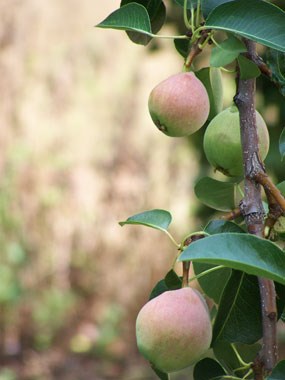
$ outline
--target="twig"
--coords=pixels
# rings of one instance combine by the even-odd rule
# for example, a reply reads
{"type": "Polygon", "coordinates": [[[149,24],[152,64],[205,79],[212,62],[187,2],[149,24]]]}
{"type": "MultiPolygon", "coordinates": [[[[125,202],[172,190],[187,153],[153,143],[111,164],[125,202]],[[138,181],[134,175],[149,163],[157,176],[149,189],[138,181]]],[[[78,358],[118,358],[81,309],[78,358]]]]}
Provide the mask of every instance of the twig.
{"type": "Polygon", "coordinates": [[[240,208],[237,208],[229,212],[222,215],[221,218],[222,219],[228,221],[234,220],[235,219],[241,216],[241,212],[240,208]]]}
{"type": "MultiPolygon", "coordinates": [[[[257,180],[256,174],[261,173],[265,174],[265,169],[259,155],[258,146],[258,140],[255,111],[255,79],[242,80],[238,73],[237,80],[237,93],[234,100],[239,110],[241,130],[241,137],[243,156],[245,183],[244,191],[245,195],[240,206],[247,225],[248,232],[262,238],[264,234],[264,211],[261,196],[261,187],[257,180]]],[[[276,295],[273,281],[262,278],[258,278],[259,284],[261,301],[263,332],[263,346],[261,351],[255,361],[253,367],[254,375],[255,380],[262,380],[265,374],[269,373],[275,365],[277,360],[276,321],[277,316],[276,303],[276,295]]],[[[244,42],[247,48],[247,56],[252,58],[256,56],[255,43],[244,38],[244,42]]]]}

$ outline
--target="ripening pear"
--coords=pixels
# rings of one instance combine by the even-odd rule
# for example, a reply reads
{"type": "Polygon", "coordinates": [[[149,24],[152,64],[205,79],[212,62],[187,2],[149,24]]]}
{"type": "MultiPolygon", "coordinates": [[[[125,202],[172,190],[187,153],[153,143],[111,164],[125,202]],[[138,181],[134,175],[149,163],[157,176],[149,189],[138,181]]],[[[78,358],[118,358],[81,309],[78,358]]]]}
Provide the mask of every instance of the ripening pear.
{"type": "Polygon", "coordinates": [[[172,372],[180,370],[193,364],[201,358],[205,353],[209,349],[212,337],[212,329],[208,306],[199,292],[189,287],[176,290],[167,291],[149,301],[140,311],[137,317],[136,324],[136,335],[138,348],[142,355],[154,365],[155,367],[164,372],[172,372]]]}
{"type": "Polygon", "coordinates": [[[160,131],[169,136],[175,137],[179,137],[191,135],[203,126],[208,118],[210,107],[209,98],[206,89],[202,83],[193,72],[183,72],[171,76],[160,83],[154,88],[150,94],[148,104],[150,114],[153,121],[160,131]]]}
{"type": "MultiPolygon", "coordinates": [[[[243,175],[242,149],[241,145],[240,128],[239,113],[236,106],[231,106],[220,113],[212,119],[206,130],[204,137],[204,151],[208,161],[215,169],[230,177],[237,177],[243,175]]],[[[256,110],[256,118],[258,137],[258,143],[260,156],[263,161],[266,157],[269,149],[269,135],[267,127],[261,115],[256,110]]]]}

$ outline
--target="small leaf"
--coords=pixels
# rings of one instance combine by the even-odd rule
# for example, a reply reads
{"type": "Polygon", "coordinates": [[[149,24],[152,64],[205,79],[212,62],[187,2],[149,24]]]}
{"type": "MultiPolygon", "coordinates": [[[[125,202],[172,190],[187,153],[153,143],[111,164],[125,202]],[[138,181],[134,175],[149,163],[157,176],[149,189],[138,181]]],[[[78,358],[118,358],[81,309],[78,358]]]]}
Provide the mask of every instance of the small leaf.
{"type": "Polygon", "coordinates": [[[270,380],[285,380],[285,360],[283,360],[279,362],[273,370],[271,374],[267,379],[270,380]]]}
{"type": "MultiPolygon", "coordinates": [[[[122,0],[120,6],[121,8],[127,4],[132,3],[136,3],[144,6],[148,13],[150,20],[152,33],[155,34],[160,30],[163,25],[165,21],[166,15],[166,9],[164,3],[160,0],[135,0],[137,1],[129,0],[122,0]]],[[[129,38],[135,43],[143,45],[147,45],[152,38],[150,36],[137,32],[127,31],[129,38]]]]}
{"type": "Polygon", "coordinates": [[[165,279],[163,279],[159,281],[152,290],[150,294],[149,299],[150,300],[169,290],[165,282],[165,279]]]}
{"type": "MultiPolygon", "coordinates": [[[[223,88],[221,71],[219,68],[211,67],[206,67],[208,68],[203,68],[195,72],[196,77],[201,80],[205,87],[207,91],[209,97],[210,103],[210,111],[209,115],[208,120],[210,120],[215,116],[222,111],[223,103],[223,88]]],[[[183,41],[185,40],[180,40],[183,41]]]]}
{"type": "Polygon", "coordinates": [[[172,218],[171,214],[167,211],[158,209],[153,209],[155,210],[146,211],[135,215],[130,217],[125,221],[119,222],[120,225],[123,226],[127,224],[138,225],[142,225],[146,226],[163,231],[167,230],[171,222],[172,218]]]}
{"type": "Polygon", "coordinates": [[[180,277],[178,276],[174,270],[170,270],[166,275],[164,281],[165,279],[165,283],[169,290],[173,290],[180,289],[182,285],[182,281],[180,277]]]}
{"type": "Polygon", "coordinates": [[[279,141],[279,149],[282,161],[285,155],[285,128],[283,128],[283,130],[280,136],[279,141]]]}
{"type": "MultiPolygon", "coordinates": [[[[207,296],[214,300],[215,304],[219,304],[222,293],[231,274],[232,270],[229,268],[222,268],[217,270],[199,278],[198,277],[198,281],[201,287],[207,296]]],[[[193,264],[195,276],[211,268],[216,267],[213,265],[203,263],[195,262],[193,264]]]]}
{"type": "Polygon", "coordinates": [[[221,366],[216,360],[209,358],[205,358],[201,360],[195,365],[195,366],[193,374],[194,380],[210,380],[214,378],[217,379],[221,376],[225,375],[226,374],[222,367],[221,366]]]}
{"type": "Polygon", "coordinates": [[[246,52],[246,48],[242,41],[230,34],[229,38],[220,43],[217,47],[213,48],[212,51],[210,61],[210,65],[216,67],[220,67],[228,65],[238,57],[240,53],[245,52],[246,52]]]}
{"type": "Polygon", "coordinates": [[[183,251],[178,260],[181,261],[188,261],[188,260],[218,265],[224,265],[231,268],[243,271],[253,275],[268,278],[285,285],[285,252],[272,242],[249,234],[231,233],[224,233],[210,236],[196,241],[192,243],[183,251]]]}
{"type": "Polygon", "coordinates": [[[285,13],[283,10],[272,4],[264,1],[256,0],[240,0],[238,1],[231,1],[220,5],[211,12],[206,21],[206,27],[210,29],[216,29],[235,33],[264,45],[281,51],[285,51],[285,13]]]}
{"type": "Polygon", "coordinates": [[[239,55],[238,60],[239,67],[240,71],[240,78],[243,80],[245,80],[258,77],[261,73],[260,70],[256,64],[242,55],[239,55]]]}
{"type": "Polygon", "coordinates": [[[150,19],[147,10],[142,5],[135,3],[130,3],[118,9],[113,12],[105,19],[101,23],[95,26],[101,28],[109,28],[121,30],[127,30],[134,31],[146,34],[152,36],[150,19]]]}
{"type": "Polygon", "coordinates": [[[204,230],[210,235],[214,235],[216,234],[233,232],[240,233],[244,233],[243,229],[233,222],[229,221],[219,220],[213,220],[208,223],[204,230]]]}
{"type": "Polygon", "coordinates": [[[175,47],[179,54],[183,56],[186,60],[186,58],[188,55],[190,50],[191,44],[190,45],[190,40],[186,39],[174,39],[174,43],[175,47]]]}
{"type": "Polygon", "coordinates": [[[213,328],[213,337],[212,344],[219,340],[225,340],[229,342],[238,342],[248,344],[255,343],[262,335],[262,324],[261,315],[260,296],[258,282],[256,276],[251,276],[239,271],[233,271],[231,277],[227,283],[222,296],[213,328]]]}
{"type": "Polygon", "coordinates": [[[169,380],[169,375],[160,370],[155,367],[154,366],[152,363],[150,363],[151,367],[156,374],[159,378],[161,380],[169,380]]]}
{"type": "Polygon", "coordinates": [[[266,57],[266,62],[270,69],[272,73],[272,81],[276,84],[279,89],[280,93],[284,96],[285,96],[285,54],[282,52],[272,49],[268,49],[266,57]]]}
{"type": "Polygon", "coordinates": [[[279,189],[283,196],[285,196],[285,181],[282,181],[282,182],[276,185],[278,189],[279,189]]]}
{"type": "Polygon", "coordinates": [[[229,211],[235,208],[235,184],[230,182],[224,182],[213,179],[209,177],[204,177],[197,182],[194,188],[195,195],[196,195],[200,202],[214,209],[222,211],[229,211]]]}
{"type": "MultiPolygon", "coordinates": [[[[232,347],[231,343],[224,341],[218,341],[213,345],[213,349],[215,356],[217,359],[229,373],[240,367],[240,364],[235,352],[232,347]]],[[[242,359],[246,362],[252,362],[261,348],[260,344],[256,343],[252,345],[248,345],[240,343],[235,343],[235,347],[239,354],[242,359]]],[[[239,373],[242,377],[248,371],[246,368],[243,374],[240,370],[239,373]]]]}

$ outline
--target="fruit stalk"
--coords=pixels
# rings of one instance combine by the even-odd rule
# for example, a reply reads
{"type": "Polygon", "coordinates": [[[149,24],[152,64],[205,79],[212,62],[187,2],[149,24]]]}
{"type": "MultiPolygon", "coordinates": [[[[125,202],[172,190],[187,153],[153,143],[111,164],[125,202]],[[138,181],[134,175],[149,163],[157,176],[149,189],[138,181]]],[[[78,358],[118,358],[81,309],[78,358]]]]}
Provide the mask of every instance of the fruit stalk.
{"type": "MultiPolygon", "coordinates": [[[[256,180],[256,174],[265,172],[264,165],[260,158],[258,148],[258,140],[256,123],[255,104],[255,79],[251,79],[245,80],[241,79],[238,72],[237,77],[237,93],[234,99],[235,103],[239,110],[240,117],[241,137],[245,185],[244,191],[245,195],[241,203],[241,210],[247,225],[248,232],[260,237],[264,237],[264,211],[261,196],[261,186],[256,180]]],[[[269,373],[274,367],[277,361],[276,324],[277,315],[276,304],[276,295],[273,281],[262,278],[258,278],[259,283],[261,302],[263,330],[263,346],[261,351],[255,361],[253,368],[255,376],[255,380],[259,380],[263,379],[265,374],[269,373]]],[[[254,42],[246,39],[243,40],[247,48],[247,56],[252,57],[256,55],[256,47],[254,42]]]]}

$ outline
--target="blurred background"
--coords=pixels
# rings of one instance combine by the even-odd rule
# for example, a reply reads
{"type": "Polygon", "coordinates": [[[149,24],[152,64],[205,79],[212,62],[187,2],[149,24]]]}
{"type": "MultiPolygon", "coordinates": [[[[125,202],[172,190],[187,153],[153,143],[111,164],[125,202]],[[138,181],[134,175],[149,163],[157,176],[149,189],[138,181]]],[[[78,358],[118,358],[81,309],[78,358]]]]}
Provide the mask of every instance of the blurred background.
{"type": "MultiPolygon", "coordinates": [[[[167,237],[155,230],[132,226],[119,227],[118,222],[136,213],[153,208],[164,208],[173,214],[172,233],[179,241],[188,233],[202,228],[212,211],[198,204],[193,194],[193,184],[203,174],[210,173],[201,149],[202,132],[189,139],[171,139],[158,132],[148,114],[147,103],[149,92],[160,81],[182,69],[183,59],[177,54],[171,41],[152,42],[147,48],[131,43],[124,32],[93,28],[112,11],[119,7],[120,1],[62,0],[0,0],[0,152],[0,363],[0,380],[102,379],[145,380],[156,379],[147,363],[138,354],[135,342],[135,319],[138,311],[147,300],[150,290],[168,271],[177,252],[167,237]]],[[[284,124],[284,101],[267,79],[259,80],[258,107],[268,123],[272,137],[272,151],[268,158],[273,177],[278,181],[284,180],[284,163],[280,162],[277,141],[284,124]]],[[[163,32],[176,34],[182,10],[168,1],[171,15],[163,32]]],[[[224,75],[225,106],[229,105],[234,94],[233,77],[224,75]]],[[[172,379],[189,379],[189,369],[186,375],[180,373],[172,379]]]]}

